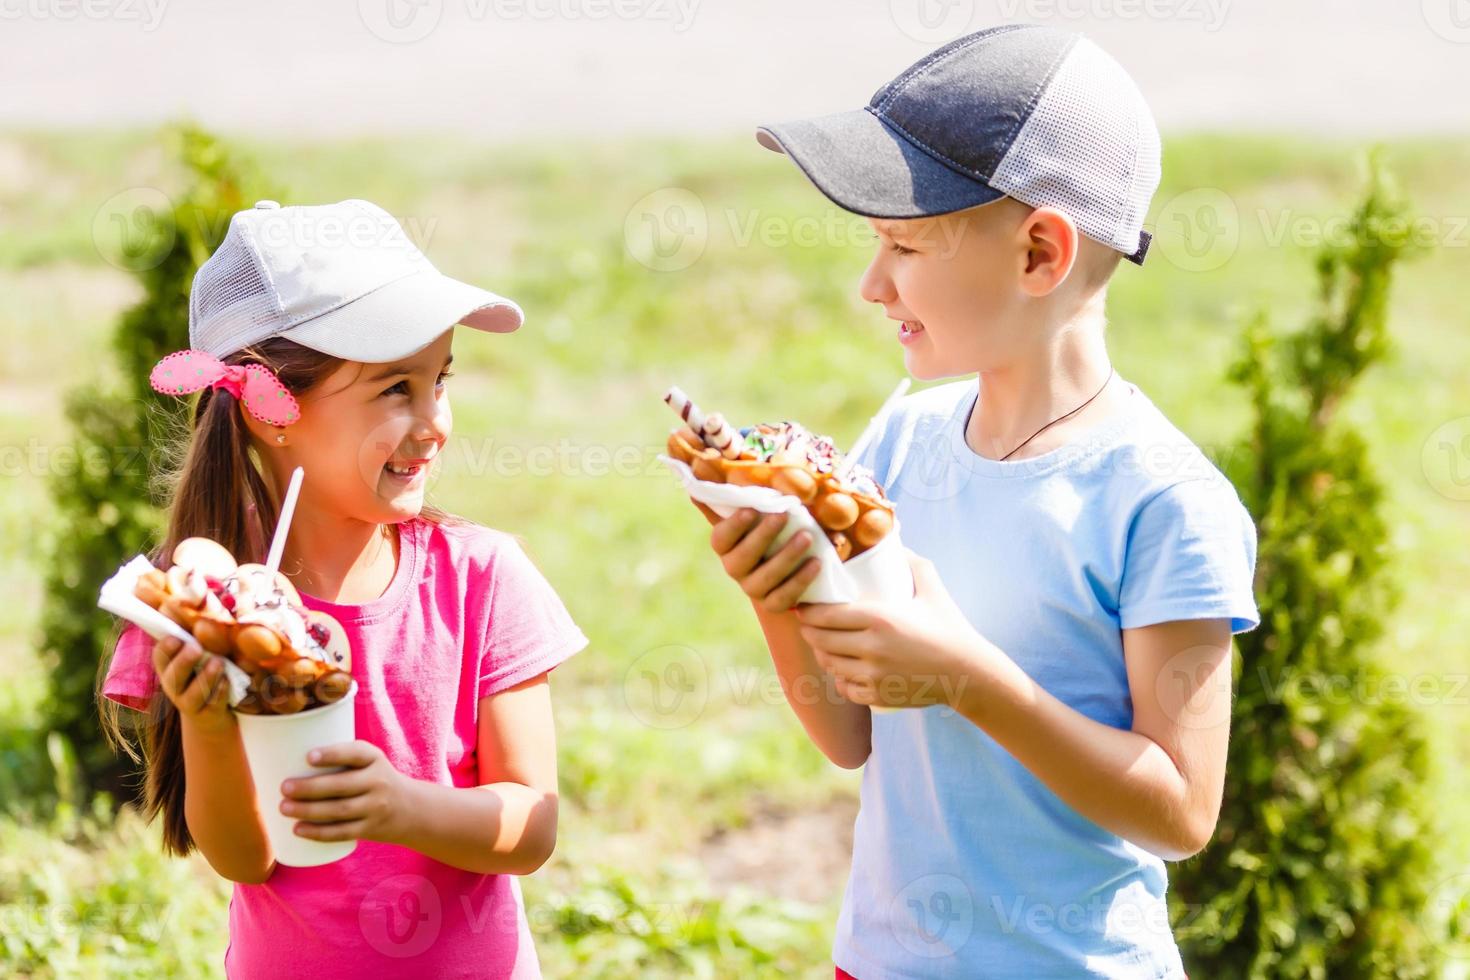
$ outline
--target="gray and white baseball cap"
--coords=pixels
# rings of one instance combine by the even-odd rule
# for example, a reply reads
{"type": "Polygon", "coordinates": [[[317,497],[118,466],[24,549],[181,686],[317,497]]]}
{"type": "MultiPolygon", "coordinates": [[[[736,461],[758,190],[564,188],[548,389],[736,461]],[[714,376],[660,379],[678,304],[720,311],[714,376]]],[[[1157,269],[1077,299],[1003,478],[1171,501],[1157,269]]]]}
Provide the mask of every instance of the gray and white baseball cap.
{"type": "Polygon", "coordinates": [[[252,209],[236,213],[221,245],[196,273],[190,297],[190,346],[220,358],[265,339],[280,336],[339,358],[368,362],[393,362],[419,351],[457,323],[490,332],[512,332],[522,324],[522,309],[509,299],[443,275],[429,261],[390,214],[366,200],[350,200],[328,205],[283,207],[273,201],[258,201],[252,209]]]}
{"type": "Polygon", "coordinates": [[[934,216],[979,206],[1006,195],[1032,207],[1054,207],[1070,215],[1082,233],[1123,253],[1130,261],[1142,265],[1151,239],[1142,223],[1160,178],[1160,140],[1152,114],[1134,83],[1121,66],[1088,38],[1072,32],[1032,25],[1006,25],[964,36],[932,52],[878,91],[864,109],[761,127],[756,134],[763,146],[788,154],[825,196],[844,209],[867,217],[899,219],[934,216]]]}

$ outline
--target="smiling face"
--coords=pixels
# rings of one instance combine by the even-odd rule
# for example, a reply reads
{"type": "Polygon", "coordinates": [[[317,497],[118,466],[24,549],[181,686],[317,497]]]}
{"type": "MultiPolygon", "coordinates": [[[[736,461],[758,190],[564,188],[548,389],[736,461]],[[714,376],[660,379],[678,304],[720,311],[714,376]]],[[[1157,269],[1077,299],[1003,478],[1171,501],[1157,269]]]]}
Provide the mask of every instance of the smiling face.
{"type": "Polygon", "coordinates": [[[445,381],[452,358],[452,329],[414,355],[389,365],[346,361],[314,387],[297,395],[301,408],[300,420],[279,432],[287,437],[284,445],[275,444],[275,430],[249,419],[263,458],[279,478],[299,465],[306,467],[311,477],[303,486],[303,497],[310,492],[314,507],[371,524],[397,523],[418,515],[424,504],[430,462],[440,453],[452,430],[452,415],[445,381]]]}
{"type": "Polygon", "coordinates": [[[896,220],[868,219],[878,238],[878,250],[862,278],[859,291],[864,299],[882,305],[888,317],[899,322],[898,333],[908,371],[921,381],[1000,370],[1032,354],[1050,340],[1046,326],[1071,313],[1104,286],[1119,254],[1080,235],[1068,216],[1053,209],[1034,209],[1008,197],[980,207],[932,218],[896,220]]]}

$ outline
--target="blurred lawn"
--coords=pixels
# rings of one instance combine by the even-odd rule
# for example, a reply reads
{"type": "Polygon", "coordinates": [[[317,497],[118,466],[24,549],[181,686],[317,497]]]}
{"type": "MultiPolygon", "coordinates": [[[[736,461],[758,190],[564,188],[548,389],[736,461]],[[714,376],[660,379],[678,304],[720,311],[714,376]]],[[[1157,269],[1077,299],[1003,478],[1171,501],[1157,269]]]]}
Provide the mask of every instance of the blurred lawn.
{"type": "MultiPolygon", "coordinates": [[[[850,442],[902,372],[889,322],[859,301],[855,285],[871,247],[860,223],[830,208],[784,159],[744,139],[699,144],[647,141],[491,148],[443,141],[238,144],[289,204],[365,196],[405,219],[440,268],[519,299],[528,326],[508,339],[462,331],[456,344],[455,435],[432,493],[444,507],[521,535],[594,644],[555,676],[565,805],[558,857],[525,887],[549,976],[830,976],[827,951],[842,883],[840,855],[857,779],[824,763],[779,700],[753,618],[703,547],[704,525],[652,461],[670,421],[658,395],[672,381],[736,419],[795,417],[850,442]],[[694,193],[709,229],[702,257],[678,271],[654,271],[629,256],[624,229],[637,202],[663,187],[694,193]],[[812,810],[832,814],[825,828],[794,830],[764,869],[730,876],[728,860],[700,860],[741,847],[743,826],[812,810]],[[795,902],[790,864],[822,877],[795,902]]],[[[41,590],[32,550],[51,513],[44,489],[46,451],[65,441],[62,392],[108,371],[104,345],[116,315],[137,294],[129,276],[101,259],[93,226],[107,230],[106,201],[131,188],[178,189],[181,177],[154,133],[0,135],[0,341],[4,341],[0,486],[0,642],[0,750],[11,765],[35,759],[35,712],[45,669],[33,654],[41,590]]],[[[1204,187],[1227,195],[1239,216],[1240,246],[1226,262],[1196,263],[1163,221],[1147,268],[1122,267],[1112,290],[1109,334],[1117,366],[1206,448],[1224,445],[1241,430],[1243,399],[1222,381],[1245,314],[1264,308],[1290,326],[1308,312],[1314,281],[1308,244],[1268,240],[1283,218],[1306,223],[1345,212],[1361,185],[1356,145],[1200,134],[1169,140],[1156,215],[1178,194],[1204,187]]],[[[1469,414],[1462,383],[1470,368],[1463,289],[1468,232],[1453,225],[1470,203],[1470,148],[1460,141],[1393,143],[1386,159],[1416,208],[1458,241],[1405,267],[1393,296],[1397,357],[1373,374],[1346,414],[1365,431],[1390,492],[1406,598],[1383,646],[1385,661],[1401,673],[1464,676],[1470,606],[1459,600],[1470,563],[1463,545],[1470,507],[1434,492],[1420,463],[1427,438],[1443,422],[1469,414]]],[[[224,946],[224,889],[202,863],[159,859],[151,830],[65,812],[1,821],[0,908],[25,910],[0,941],[6,965],[49,959],[60,973],[216,975],[224,946]],[[104,911],[128,906],[167,916],[163,930],[104,911]],[[92,919],[63,910],[101,907],[92,919]]],[[[1470,718],[1461,693],[1425,707],[1447,745],[1445,867],[1465,865],[1470,718]]]]}

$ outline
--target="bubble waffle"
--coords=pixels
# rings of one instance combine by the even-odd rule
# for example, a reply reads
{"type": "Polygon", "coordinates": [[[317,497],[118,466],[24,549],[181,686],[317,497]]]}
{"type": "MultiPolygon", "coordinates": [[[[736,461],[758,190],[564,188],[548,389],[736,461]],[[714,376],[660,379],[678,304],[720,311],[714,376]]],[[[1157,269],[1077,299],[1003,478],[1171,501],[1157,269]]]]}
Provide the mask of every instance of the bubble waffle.
{"type": "Polygon", "coordinates": [[[251,677],[250,691],[234,710],[253,714],[289,714],[341,700],[351,685],[351,654],[346,632],[332,616],[305,608],[295,587],[279,571],[272,576],[265,566],[256,564],[238,565],[225,548],[206,537],[184,539],[173,551],[173,563],[166,572],[152,569],[138,578],[133,594],[189,631],[204,650],[227,657],[251,677]]]}
{"type": "Polygon", "coordinates": [[[821,527],[843,561],[870,549],[894,528],[894,508],[868,470],[858,465],[844,466],[844,457],[829,437],[814,435],[795,422],[764,424],[735,431],[719,414],[704,415],[677,389],[672,389],[665,399],[688,423],[669,434],[667,455],[689,466],[697,479],[715,483],[764,486],[798,498],[821,527]]]}

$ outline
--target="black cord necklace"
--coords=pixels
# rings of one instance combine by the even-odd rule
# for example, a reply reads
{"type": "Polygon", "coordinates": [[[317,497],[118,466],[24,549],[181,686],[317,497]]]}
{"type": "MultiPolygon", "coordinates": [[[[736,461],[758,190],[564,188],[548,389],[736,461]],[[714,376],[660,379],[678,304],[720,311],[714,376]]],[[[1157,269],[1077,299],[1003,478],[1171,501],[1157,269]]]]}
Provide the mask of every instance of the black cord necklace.
{"type": "Polygon", "coordinates": [[[1095,393],[1085,401],[1069,412],[1052,420],[1035,432],[1003,457],[999,461],[1005,461],[1042,433],[1054,425],[1076,414],[1086,407],[1102,394],[1115,375],[1115,369],[1110,369],[1109,376],[1095,393]]]}

